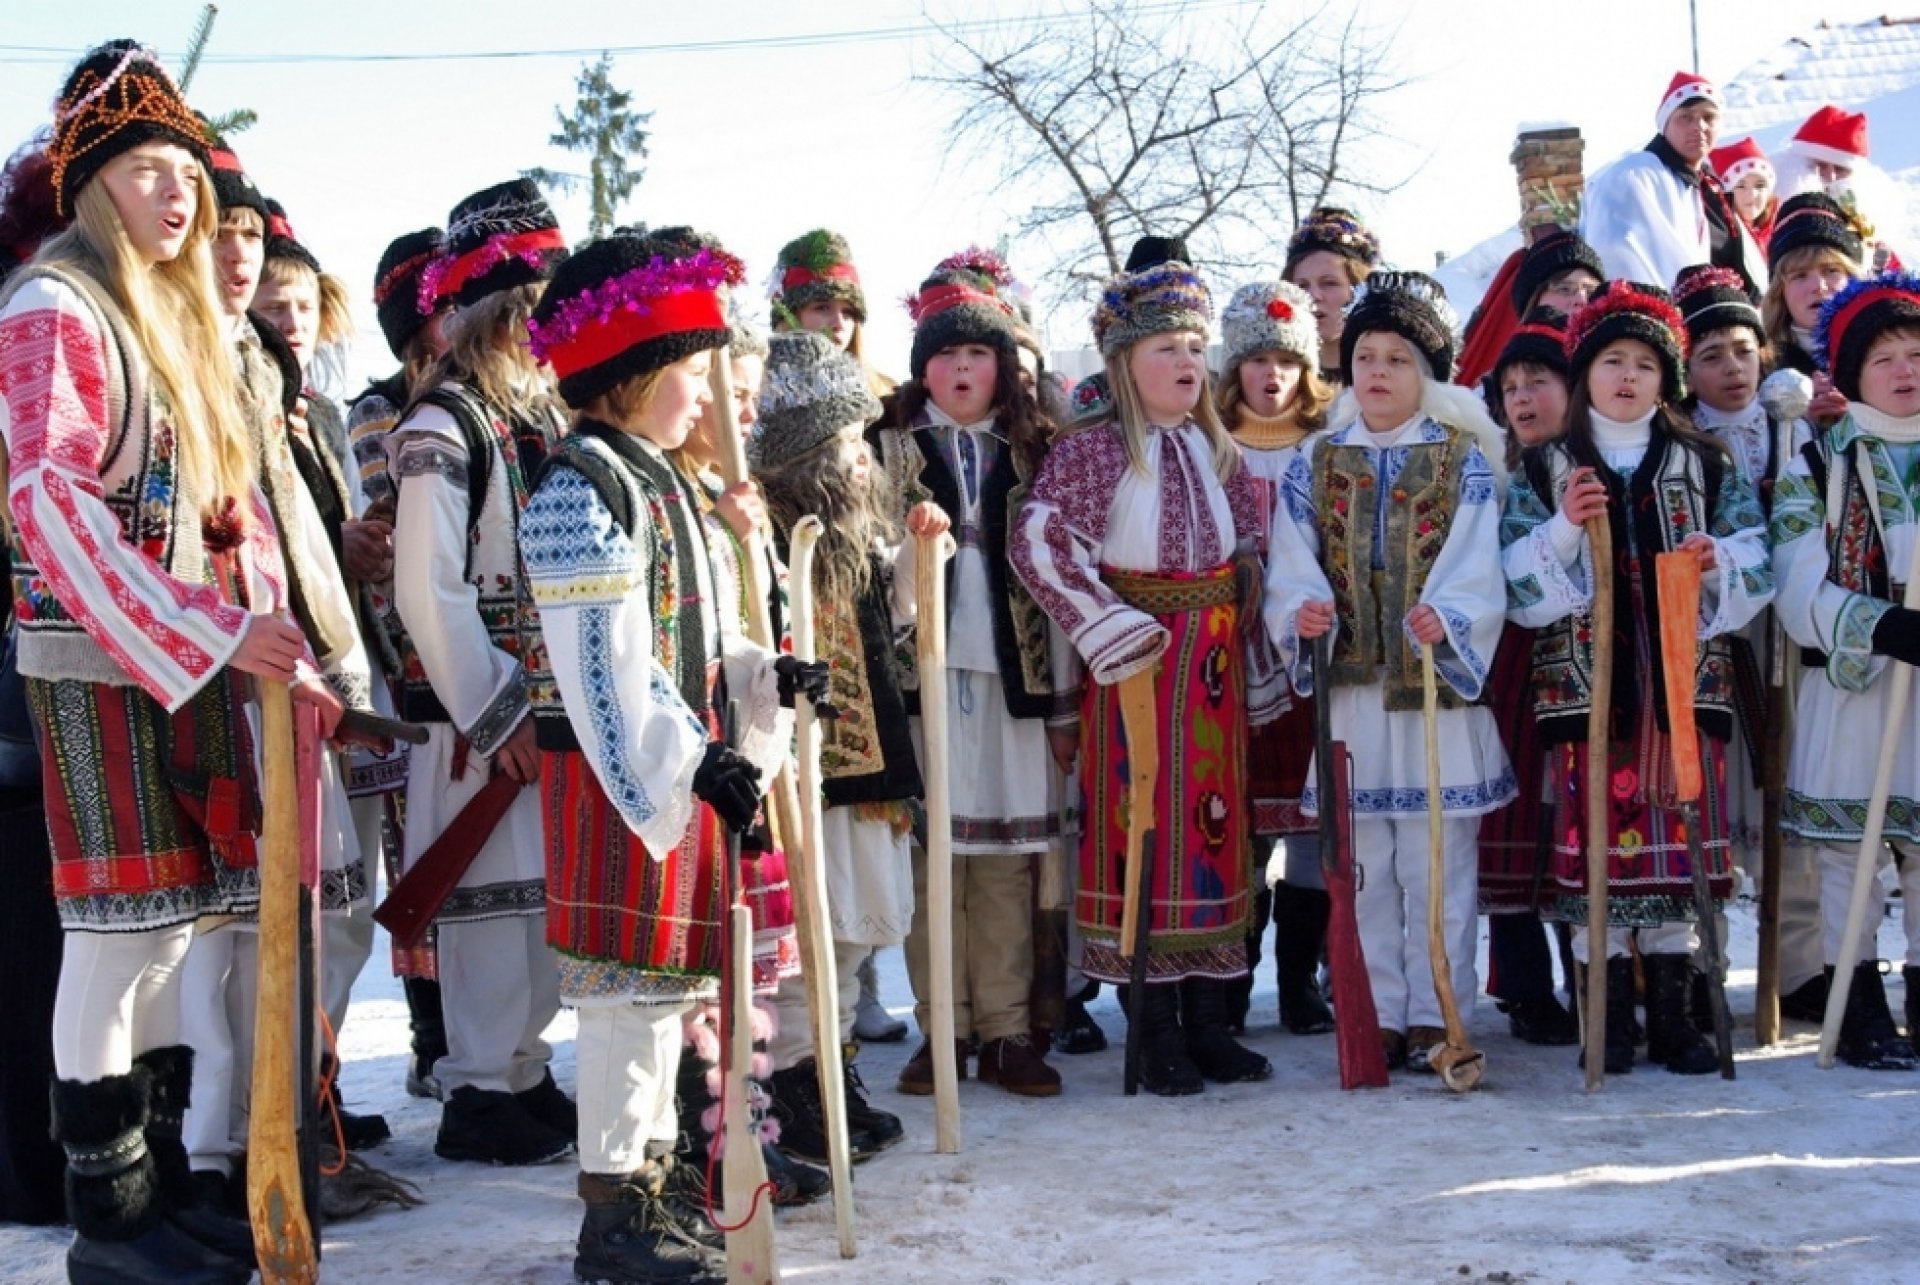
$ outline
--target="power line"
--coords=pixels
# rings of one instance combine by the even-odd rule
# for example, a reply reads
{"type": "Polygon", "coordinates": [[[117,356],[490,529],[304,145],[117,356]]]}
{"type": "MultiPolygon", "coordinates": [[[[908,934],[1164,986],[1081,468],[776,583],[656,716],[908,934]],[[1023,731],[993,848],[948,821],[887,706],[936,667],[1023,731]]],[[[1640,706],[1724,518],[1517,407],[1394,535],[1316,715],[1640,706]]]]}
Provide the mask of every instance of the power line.
{"type": "MultiPolygon", "coordinates": [[[[933,23],[753,37],[616,46],[600,45],[560,49],[367,53],[306,51],[279,53],[204,54],[202,64],[241,65],[362,64],[519,60],[596,57],[604,53],[617,57],[791,49],[904,40],[942,30],[958,34],[980,34],[1007,27],[1050,25],[1077,17],[1071,14],[1030,14],[953,22],[937,29],[933,23]]],[[[68,64],[86,51],[78,48],[0,43],[0,65],[68,64]]],[[[1265,0],[1203,0],[1199,3],[1162,0],[1132,8],[1130,13],[1145,18],[1223,8],[1244,8],[1265,0]]],[[[161,51],[164,58],[177,61],[185,51],[161,51]]]]}

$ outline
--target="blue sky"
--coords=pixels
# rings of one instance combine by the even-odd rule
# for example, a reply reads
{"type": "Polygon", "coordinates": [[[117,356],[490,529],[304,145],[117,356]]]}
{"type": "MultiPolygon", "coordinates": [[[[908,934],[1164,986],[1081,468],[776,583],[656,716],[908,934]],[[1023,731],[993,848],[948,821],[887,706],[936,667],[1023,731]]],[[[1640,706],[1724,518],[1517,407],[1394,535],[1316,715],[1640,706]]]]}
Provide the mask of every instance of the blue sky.
{"type": "MultiPolygon", "coordinates": [[[[535,164],[564,165],[545,145],[555,103],[570,102],[580,57],[415,62],[221,61],[229,58],[644,46],[920,25],[919,3],[589,2],[585,0],[339,0],[297,7],[279,0],[227,0],[190,97],[208,112],[251,106],[261,119],[235,146],[262,187],[286,203],[303,238],[359,294],[367,294],[378,251],[397,232],[440,221],[458,197],[535,164]]],[[[756,286],[766,278],[779,244],[814,225],[834,226],[850,237],[866,283],[881,363],[903,375],[908,322],[896,303],[941,256],[972,242],[990,244],[1010,229],[1019,194],[994,194],[992,162],[953,152],[943,128],[953,109],[912,75],[943,57],[937,39],[911,36],[797,47],[654,53],[617,58],[615,77],[654,112],[652,154],[629,217],[707,227],[745,257],[756,286]]],[[[1368,21],[1396,31],[1400,68],[1416,82],[1382,104],[1387,130],[1399,140],[1375,154],[1378,176],[1403,183],[1390,197],[1360,202],[1393,261],[1420,268],[1480,241],[1518,214],[1507,155],[1518,124],[1552,119],[1583,127],[1590,170],[1651,135],[1651,112],[1672,72],[1690,62],[1685,0],[1609,0],[1552,5],[1533,0],[1380,0],[1362,7],[1368,21]]],[[[98,40],[127,34],[169,53],[182,49],[201,6],[193,0],[100,0],[91,3],[10,5],[0,47],[0,144],[8,149],[50,118],[49,103],[74,55],[98,40]]],[[[1854,21],[1876,15],[1886,0],[1699,0],[1703,72],[1723,80],[1817,20],[1854,21]]],[[[1300,6],[1214,5],[1210,20],[1279,23],[1300,6]]],[[[1083,336],[1077,308],[1053,317],[1054,346],[1078,346],[1083,336]]],[[[1036,0],[966,5],[966,14],[1033,11],[1036,0]]],[[[584,206],[557,202],[570,236],[585,232],[584,206]]],[[[1041,264],[1024,265],[1017,241],[1010,256],[1016,272],[1037,277],[1041,264]]]]}

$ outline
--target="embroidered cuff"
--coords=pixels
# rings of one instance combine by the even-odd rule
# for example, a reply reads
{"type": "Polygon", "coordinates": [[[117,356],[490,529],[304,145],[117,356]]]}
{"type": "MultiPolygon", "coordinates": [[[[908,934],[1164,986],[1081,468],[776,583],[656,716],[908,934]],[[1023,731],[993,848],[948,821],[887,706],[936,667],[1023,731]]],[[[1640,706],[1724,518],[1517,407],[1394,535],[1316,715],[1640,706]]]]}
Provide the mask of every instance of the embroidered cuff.
{"type": "Polygon", "coordinates": [[[490,758],[530,712],[525,671],[516,667],[508,681],[463,733],[476,752],[490,758]]]}
{"type": "Polygon", "coordinates": [[[1850,596],[1834,621],[1832,644],[1828,648],[1827,677],[1835,686],[1848,692],[1861,693],[1868,689],[1885,664],[1873,655],[1873,633],[1881,617],[1892,609],[1892,604],[1866,595],[1856,594],[1850,596]]]}
{"type": "Polygon", "coordinates": [[[1093,680],[1100,685],[1112,685],[1151,665],[1168,645],[1170,638],[1166,630],[1146,614],[1129,608],[1120,608],[1110,612],[1082,631],[1076,640],[1093,680]]]}

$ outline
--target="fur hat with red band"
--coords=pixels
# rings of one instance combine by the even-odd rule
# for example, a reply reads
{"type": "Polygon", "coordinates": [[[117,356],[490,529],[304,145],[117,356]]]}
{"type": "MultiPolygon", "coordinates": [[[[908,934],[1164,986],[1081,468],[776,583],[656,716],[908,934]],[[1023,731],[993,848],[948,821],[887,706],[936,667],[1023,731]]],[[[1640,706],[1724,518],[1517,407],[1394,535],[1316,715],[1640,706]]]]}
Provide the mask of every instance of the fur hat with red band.
{"type": "Polygon", "coordinates": [[[78,192],[109,160],[145,142],[160,141],[184,147],[205,165],[208,151],[206,131],[155,54],[129,39],[109,41],[88,52],[72,70],[55,104],[53,138],[48,150],[59,215],[71,218],[78,192]]]}
{"type": "MultiPolygon", "coordinates": [[[[228,141],[209,130],[209,172],[222,216],[233,209],[251,209],[258,215],[264,226],[269,218],[266,198],[248,174],[228,141]]],[[[206,118],[200,117],[204,126],[206,118]]]]}
{"type": "Polygon", "coordinates": [[[301,264],[317,275],[322,269],[317,257],[300,241],[289,220],[283,206],[276,200],[269,198],[265,202],[267,209],[265,248],[264,256],[267,261],[286,260],[301,264]]]}
{"type": "Polygon", "coordinates": [[[810,304],[835,299],[849,304],[857,321],[865,322],[868,311],[859,275],[845,237],[826,229],[815,229],[787,243],[778,253],[771,289],[771,323],[776,327],[799,328],[799,313],[810,304]]]}
{"type": "Polygon", "coordinates": [[[1837,389],[1851,401],[1860,400],[1860,377],[1868,350],[1876,338],[1892,328],[1920,330],[1920,276],[1898,271],[1890,271],[1852,282],[1823,304],[1813,332],[1813,355],[1822,368],[1829,372],[1837,389]]]}
{"type": "Polygon", "coordinates": [[[1744,279],[1731,269],[1716,265],[1696,265],[1682,270],[1674,284],[1674,303],[1684,320],[1690,342],[1697,345],[1708,334],[1744,325],[1758,336],[1765,334],[1762,317],[1747,291],[1744,279]]]}
{"type": "Polygon", "coordinates": [[[627,380],[667,366],[697,352],[727,346],[730,336],[723,291],[745,280],[741,261],[705,238],[662,234],[615,235],[588,244],[556,268],[528,323],[533,355],[553,368],[562,400],[578,411],[627,380]]]}
{"type": "Polygon", "coordinates": [[[941,261],[916,292],[904,302],[916,326],[909,360],[912,378],[923,379],[929,359],[945,348],[974,342],[994,349],[1004,361],[1017,361],[1016,307],[1003,293],[1013,285],[1012,271],[996,253],[972,246],[941,261]]]}
{"type": "Polygon", "coordinates": [[[445,298],[465,309],[498,292],[548,280],[567,253],[567,245],[551,208],[533,181],[522,178],[495,185],[466,197],[452,209],[447,223],[447,255],[430,265],[422,277],[417,307],[423,315],[431,315],[445,298]]]}
{"type": "Polygon", "coordinates": [[[1709,164],[1725,188],[1731,189],[1751,172],[1764,173],[1770,185],[1776,181],[1776,174],[1773,165],[1754,138],[1748,136],[1728,145],[1713,149],[1709,155],[1709,164]]]}
{"type": "Polygon", "coordinates": [[[1818,161],[1849,167],[1864,163],[1869,157],[1867,116],[1863,113],[1849,113],[1829,103],[1816,110],[1800,127],[1789,142],[1788,149],[1818,161]]]}
{"type": "Polygon", "coordinates": [[[1663,132],[1674,113],[1691,101],[1704,100],[1724,109],[1724,99],[1714,84],[1696,73],[1676,71],[1656,111],[1655,117],[1657,130],[1663,132]]]}
{"type": "Polygon", "coordinates": [[[1606,346],[1620,339],[1636,339],[1653,349],[1662,367],[1662,400],[1677,404],[1685,395],[1685,367],[1689,346],[1686,324],[1665,290],[1657,286],[1623,280],[1606,282],[1571,319],[1564,344],[1570,367],[1570,382],[1578,388],[1589,366],[1606,346]]]}
{"type": "Polygon", "coordinates": [[[415,335],[428,324],[431,314],[422,314],[417,306],[421,276],[432,262],[444,253],[444,232],[435,227],[404,234],[391,242],[383,253],[376,268],[373,297],[380,327],[394,356],[404,359],[404,350],[415,335]]]}
{"type": "Polygon", "coordinates": [[[1311,297],[1300,287],[1288,281],[1255,282],[1237,289],[1220,316],[1224,368],[1229,368],[1253,354],[1265,351],[1281,351],[1295,356],[1304,366],[1317,367],[1319,342],[1311,297]]]}
{"type": "Polygon", "coordinates": [[[1499,405],[1502,377],[1508,368],[1517,364],[1539,366],[1567,378],[1570,370],[1565,345],[1568,317],[1556,309],[1544,305],[1535,308],[1508,338],[1485,381],[1489,407],[1499,405]]]}
{"type": "Polygon", "coordinates": [[[1790,197],[1781,204],[1775,218],[1768,246],[1768,262],[1778,265],[1793,251],[1811,246],[1833,249],[1851,263],[1861,264],[1865,247],[1863,228],[1858,218],[1837,200],[1823,192],[1805,192],[1790,197]]]}

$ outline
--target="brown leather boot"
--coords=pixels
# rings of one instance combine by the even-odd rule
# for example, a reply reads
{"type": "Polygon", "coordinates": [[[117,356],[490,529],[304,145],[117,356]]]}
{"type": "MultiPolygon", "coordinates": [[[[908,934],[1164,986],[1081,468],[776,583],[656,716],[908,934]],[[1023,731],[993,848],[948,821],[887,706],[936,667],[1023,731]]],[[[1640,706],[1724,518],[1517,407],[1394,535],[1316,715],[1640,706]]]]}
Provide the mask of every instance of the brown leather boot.
{"type": "Polygon", "coordinates": [[[1051,1097],[1061,1093],[1062,1084],[1059,1072],[1045,1062],[1041,1049],[1025,1034],[985,1041],[980,1052],[979,1078],[984,1083],[997,1085],[1016,1095],[1031,1097],[1051,1097]]]}
{"type": "MultiPolygon", "coordinates": [[[[930,1041],[923,1040],[913,1056],[901,1071],[896,1086],[899,1092],[914,1096],[932,1096],[935,1091],[933,1061],[930,1041]]],[[[966,1039],[955,1039],[955,1062],[958,1080],[963,1081],[968,1078],[968,1048],[966,1039]]]]}

